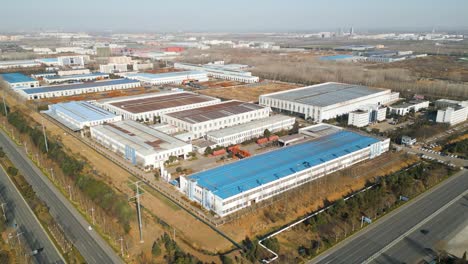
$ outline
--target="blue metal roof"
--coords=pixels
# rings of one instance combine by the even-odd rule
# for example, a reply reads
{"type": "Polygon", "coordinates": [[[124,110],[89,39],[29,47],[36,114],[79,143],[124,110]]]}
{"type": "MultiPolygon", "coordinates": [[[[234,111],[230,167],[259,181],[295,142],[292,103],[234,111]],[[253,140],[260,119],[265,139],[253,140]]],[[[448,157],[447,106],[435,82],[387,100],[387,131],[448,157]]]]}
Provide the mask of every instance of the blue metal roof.
{"type": "Polygon", "coordinates": [[[43,63],[58,63],[58,58],[41,58],[39,59],[36,60],[43,63]]]}
{"type": "Polygon", "coordinates": [[[187,178],[197,180],[197,185],[209,190],[215,195],[223,199],[233,196],[292,174],[365,148],[374,143],[378,142],[378,139],[361,135],[350,131],[341,131],[334,134],[328,135],[313,141],[300,144],[241,160],[230,164],[194,174],[187,178]]]}
{"type": "Polygon", "coordinates": [[[348,55],[342,54],[341,55],[325,56],[320,57],[319,59],[322,61],[333,61],[338,60],[349,59],[355,56],[351,55],[348,55]]]}
{"type": "Polygon", "coordinates": [[[65,79],[63,80],[72,79],[78,79],[92,77],[100,77],[109,76],[109,74],[108,74],[97,72],[98,73],[80,74],[71,75],[59,76],[48,76],[44,78],[50,80],[54,80],[65,79]]]}
{"type": "Polygon", "coordinates": [[[98,121],[104,119],[112,118],[116,116],[112,113],[84,101],[70,101],[72,102],[61,103],[50,105],[49,108],[55,111],[63,112],[68,116],[80,122],[91,121],[98,121]]]}
{"type": "Polygon", "coordinates": [[[36,80],[26,75],[19,73],[6,73],[4,74],[0,74],[0,75],[6,82],[11,83],[16,83],[29,82],[36,81],[36,80]]]}
{"type": "Polygon", "coordinates": [[[39,88],[35,88],[23,89],[22,91],[27,94],[34,94],[50,92],[59,91],[71,90],[78,89],[98,87],[112,85],[116,85],[132,83],[139,83],[139,81],[133,80],[131,80],[123,78],[124,79],[118,79],[89,83],[85,83],[65,85],[44,86],[39,88]]]}

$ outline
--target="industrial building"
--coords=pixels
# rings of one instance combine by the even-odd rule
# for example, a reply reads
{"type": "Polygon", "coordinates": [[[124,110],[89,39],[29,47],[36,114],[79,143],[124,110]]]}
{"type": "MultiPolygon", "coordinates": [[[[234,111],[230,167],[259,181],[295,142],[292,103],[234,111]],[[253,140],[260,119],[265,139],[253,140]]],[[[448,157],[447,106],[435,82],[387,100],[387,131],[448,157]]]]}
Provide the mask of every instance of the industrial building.
{"type": "Polygon", "coordinates": [[[391,113],[403,116],[411,112],[412,111],[417,112],[422,109],[428,108],[429,106],[429,101],[421,100],[413,100],[411,101],[402,103],[394,105],[389,106],[389,109],[390,113],[391,113]]]}
{"type": "Polygon", "coordinates": [[[111,64],[101,65],[99,66],[100,72],[105,73],[109,73],[107,74],[114,73],[123,72],[127,72],[128,70],[127,64],[117,64],[113,63],[115,64],[111,64]]]}
{"type": "Polygon", "coordinates": [[[17,91],[20,95],[28,100],[33,100],[49,98],[58,97],[68,96],[72,96],[80,94],[98,92],[115,90],[128,89],[140,87],[140,82],[132,80],[126,79],[112,79],[114,80],[109,80],[90,83],[71,84],[65,85],[43,86],[44,87],[34,88],[21,89],[17,91]]]}
{"type": "Polygon", "coordinates": [[[434,105],[438,108],[455,107],[457,106],[468,107],[468,100],[466,101],[459,101],[447,99],[439,99],[434,102],[434,105]]]}
{"type": "Polygon", "coordinates": [[[298,115],[304,118],[319,122],[355,111],[369,105],[384,105],[398,100],[399,93],[393,93],[388,89],[373,88],[364,86],[329,82],[326,83],[263,95],[259,96],[259,101],[260,105],[271,107],[274,110],[298,115]]]}
{"type": "MultiPolygon", "coordinates": [[[[199,71],[206,72],[208,76],[220,79],[224,79],[234,81],[249,83],[254,83],[259,82],[259,77],[255,76],[252,76],[251,72],[239,70],[244,67],[236,67],[240,65],[233,66],[221,64],[211,64],[201,65],[185,63],[174,63],[174,68],[179,69],[199,71]]],[[[243,64],[239,66],[244,66],[243,64]]]]}
{"type": "Polygon", "coordinates": [[[161,122],[175,126],[181,129],[193,133],[193,139],[205,136],[207,132],[233,126],[268,117],[271,110],[269,107],[265,107],[250,103],[232,100],[212,105],[189,110],[185,110],[161,115],[161,122]]]}
{"type": "Polygon", "coordinates": [[[172,92],[168,93],[156,93],[139,95],[113,98],[96,101],[95,104],[111,112],[121,116],[125,119],[138,120],[152,120],[156,117],[160,117],[161,114],[182,111],[211,105],[219,103],[221,100],[213,97],[187,92],[172,92]]]}
{"type": "Polygon", "coordinates": [[[257,138],[263,136],[266,129],[273,133],[279,131],[284,130],[288,130],[292,128],[295,122],[295,118],[287,116],[281,115],[274,115],[269,117],[256,120],[246,123],[218,130],[208,132],[206,135],[206,139],[210,141],[215,143],[220,146],[227,146],[244,142],[251,139],[257,138]]]}
{"type": "Polygon", "coordinates": [[[7,83],[9,87],[13,89],[24,88],[30,88],[39,87],[39,82],[36,80],[30,77],[20,73],[7,73],[3,74],[0,74],[0,79],[2,79],[7,83]]]}
{"type": "MultiPolygon", "coordinates": [[[[335,133],[327,134],[310,141],[245,159],[209,170],[186,176],[180,176],[180,191],[186,194],[189,199],[198,203],[205,208],[214,212],[221,217],[228,215],[241,209],[250,206],[311,181],[365,160],[374,158],[389,150],[390,139],[382,140],[352,132],[339,129],[335,133]]],[[[316,129],[321,130],[324,128],[320,125],[316,129]]]]}
{"type": "Polygon", "coordinates": [[[43,58],[39,59],[36,59],[36,62],[38,62],[47,66],[57,66],[59,65],[58,58],[43,58]]]}
{"type": "Polygon", "coordinates": [[[16,60],[12,61],[0,61],[0,69],[8,69],[19,68],[38,67],[42,64],[33,60],[16,60]]]}
{"type": "Polygon", "coordinates": [[[57,71],[57,75],[61,76],[76,75],[91,74],[91,71],[89,69],[85,68],[76,68],[78,69],[66,70],[61,70],[57,71]]]}
{"type": "Polygon", "coordinates": [[[61,103],[49,105],[49,110],[43,112],[50,116],[58,121],[67,127],[74,131],[82,130],[85,127],[89,127],[99,125],[106,123],[110,123],[114,122],[121,121],[121,116],[118,116],[91,104],[87,102],[81,101],[77,102],[73,101],[71,102],[61,103]]]}
{"type": "Polygon", "coordinates": [[[446,123],[450,125],[455,125],[466,121],[468,116],[468,107],[464,107],[460,105],[456,105],[458,106],[450,106],[444,109],[440,109],[437,111],[436,122],[439,123],[446,123]]]}
{"type": "Polygon", "coordinates": [[[45,81],[49,84],[61,83],[68,82],[87,82],[99,80],[103,80],[109,78],[109,74],[103,73],[97,72],[99,73],[80,74],[74,75],[65,75],[59,76],[61,75],[53,76],[44,76],[43,79],[45,81]]]}
{"type": "Polygon", "coordinates": [[[87,56],[61,56],[57,58],[58,60],[58,65],[60,66],[79,67],[84,67],[85,64],[88,59],[89,61],[89,57],[87,56]]]}
{"type": "Polygon", "coordinates": [[[374,122],[384,121],[386,118],[386,114],[387,108],[383,107],[373,106],[369,107],[368,107],[354,111],[349,113],[348,118],[348,125],[351,125],[357,127],[364,127],[374,122]]]}
{"type": "Polygon", "coordinates": [[[192,145],[179,140],[168,135],[153,129],[147,126],[131,120],[123,121],[90,127],[90,130],[92,138],[107,148],[123,156],[133,164],[140,166],[146,169],[157,168],[171,156],[187,158],[188,153],[192,151],[192,145]]]}
{"type": "Polygon", "coordinates": [[[137,80],[145,84],[157,85],[166,84],[181,84],[187,81],[193,81],[202,82],[210,80],[205,72],[197,71],[182,71],[180,72],[173,72],[156,74],[144,73],[133,73],[125,75],[129,79],[137,80]]]}

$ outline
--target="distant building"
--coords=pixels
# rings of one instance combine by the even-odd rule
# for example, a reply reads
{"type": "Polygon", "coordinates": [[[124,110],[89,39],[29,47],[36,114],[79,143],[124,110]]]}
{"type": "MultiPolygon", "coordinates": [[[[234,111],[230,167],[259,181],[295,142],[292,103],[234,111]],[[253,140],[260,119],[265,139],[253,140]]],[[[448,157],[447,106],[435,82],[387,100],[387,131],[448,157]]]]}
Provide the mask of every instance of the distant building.
{"type": "Polygon", "coordinates": [[[457,106],[468,107],[468,100],[466,101],[460,101],[445,99],[438,99],[440,100],[436,100],[434,103],[437,108],[455,107],[457,106]]]}
{"type": "Polygon", "coordinates": [[[62,76],[75,75],[90,74],[91,72],[90,70],[85,68],[80,68],[82,69],[65,70],[61,70],[57,71],[57,75],[62,76]]]}
{"type": "Polygon", "coordinates": [[[62,57],[58,57],[58,65],[62,66],[77,67],[84,67],[86,59],[85,56],[60,56],[62,57]]]}
{"type": "Polygon", "coordinates": [[[109,64],[130,64],[132,63],[132,59],[131,57],[123,56],[116,56],[114,57],[109,57],[108,60],[109,64]]]}
{"type": "Polygon", "coordinates": [[[19,68],[38,67],[42,64],[33,60],[17,60],[13,61],[0,61],[0,69],[6,69],[19,68]]]}
{"type": "Polygon", "coordinates": [[[411,111],[417,112],[422,109],[428,108],[429,106],[429,101],[421,100],[413,100],[411,101],[402,103],[389,106],[390,113],[391,113],[403,116],[407,114],[411,111]]]}
{"type": "Polygon", "coordinates": [[[459,105],[457,106],[448,107],[444,109],[440,109],[437,111],[436,122],[439,123],[446,123],[450,125],[455,125],[463,122],[467,120],[468,111],[468,107],[464,107],[459,105]]]}
{"type": "Polygon", "coordinates": [[[43,80],[47,82],[48,84],[52,84],[68,82],[87,82],[99,80],[103,80],[109,78],[109,75],[105,73],[90,73],[88,74],[82,74],[72,75],[58,76],[60,75],[54,76],[47,76],[43,77],[43,80]]]}
{"type": "Polygon", "coordinates": [[[150,70],[153,69],[153,64],[151,63],[134,63],[133,66],[133,70],[136,71],[150,70]]]}
{"type": "Polygon", "coordinates": [[[130,79],[140,81],[145,84],[157,85],[166,84],[181,84],[185,82],[195,81],[200,82],[208,81],[209,80],[206,72],[196,71],[184,71],[180,72],[174,72],[154,74],[146,73],[134,73],[126,74],[125,76],[130,79]]]}
{"type": "Polygon", "coordinates": [[[253,76],[251,72],[242,70],[247,65],[233,64],[229,64],[225,65],[223,61],[222,63],[217,63],[201,65],[186,63],[175,63],[173,68],[179,69],[199,71],[207,72],[208,76],[216,78],[248,83],[254,83],[259,82],[259,77],[253,76]]]}
{"type": "Polygon", "coordinates": [[[24,88],[32,88],[39,87],[39,82],[36,80],[30,77],[20,73],[7,73],[3,74],[0,74],[0,79],[2,79],[7,83],[9,87],[13,89],[24,88]]]}
{"type": "Polygon", "coordinates": [[[100,72],[105,73],[111,74],[112,73],[126,72],[128,71],[128,67],[127,64],[118,64],[110,63],[108,64],[99,66],[100,72]]]}
{"type": "Polygon", "coordinates": [[[416,138],[412,138],[408,136],[402,136],[401,140],[401,144],[405,145],[410,146],[414,145],[417,141],[416,138]]]}
{"type": "Polygon", "coordinates": [[[368,107],[358,110],[349,113],[348,118],[348,125],[351,125],[357,127],[364,127],[368,125],[373,122],[376,122],[385,120],[387,108],[383,107],[379,107],[375,106],[376,107],[368,107]]]}

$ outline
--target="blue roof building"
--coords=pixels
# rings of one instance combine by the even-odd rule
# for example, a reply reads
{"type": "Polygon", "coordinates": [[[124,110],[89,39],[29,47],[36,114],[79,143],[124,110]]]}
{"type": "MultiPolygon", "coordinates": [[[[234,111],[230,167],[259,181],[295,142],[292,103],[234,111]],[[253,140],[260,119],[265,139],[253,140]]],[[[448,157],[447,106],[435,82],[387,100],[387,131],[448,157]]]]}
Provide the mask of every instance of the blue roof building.
{"type": "Polygon", "coordinates": [[[185,177],[181,177],[180,184],[181,191],[185,192],[189,198],[200,203],[206,208],[212,210],[222,217],[226,215],[300,185],[306,182],[323,176],[363,160],[375,157],[388,150],[389,140],[382,141],[378,139],[353,132],[341,130],[335,133],[321,137],[315,140],[259,155],[185,177]]]}
{"type": "Polygon", "coordinates": [[[121,116],[115,115],[105,110],[84,101],[70,101],[72,102],[61,103],[49,105],[49,110],[43,112],[50,116],[69,128],[74,131],[82,130],[85,126],[89,127],[99,125],[105,123],[116,122],[121,120],[121,116]]]}
{"type": "Polygon", "coordinates": [[[29,88],[38,87],[40,83],[36,80],[26,75],[19,73],[3,73],[5,74],[0,74],[0,78],[7,82],[10,87],[15,89],[18,88],[29,88]]]}

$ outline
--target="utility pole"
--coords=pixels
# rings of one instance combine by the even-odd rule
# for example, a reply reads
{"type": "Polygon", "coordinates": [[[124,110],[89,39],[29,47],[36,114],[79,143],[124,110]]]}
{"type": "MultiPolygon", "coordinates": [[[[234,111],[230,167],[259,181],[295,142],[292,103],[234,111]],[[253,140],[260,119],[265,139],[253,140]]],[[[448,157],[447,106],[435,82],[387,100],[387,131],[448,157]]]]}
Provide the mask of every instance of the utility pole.
{"type": "Polygon", "coordinates": [[[1,203],[1,205],[0,205],[2,209],[3,216],[5,220],[6,222],[7,220],[4,207],[6,204],[7,203],[1,203]]]}
{"type": "Polygon", "coordinates": [[[121,237],[116,241],[120,241],[120,244],[121,256],[124,257],[123,246],[123,237],[121,237]]]}
{"type": "Polygon", "coordinates": [[[3,91],[3,98],[2,96],[3,100],[3,103],[4,107],[5,117],[8,118],[7,108],[5,100],[5,91],[3,91]]]}
{"type": "Polygon", "coordinates": [[[54,183],[55,181],[54,170],[51,166],[50,170],[51,172],[51,176],[54,183]]]}
{"type": "Polygon", "coordinates": [[[67,187],[69,191],[69,197],[71,201],[73,201],[72,196],[71,189],[71,185],[68,185],[67,187]]]}
{"type": "Polygon", "coordinates": [[[140,188],[139,183],[140,185],[141,181],[136,181],[138,182],[133,183],[136,187],[136,195],[128,199],[130,200],[135,199],[137,203],[137,211],[138,215],[139,227],[140,243],[143,243],[143,235],[141,213],[140,196],[142,195],[140,192],[140,188]]]}
{"type": "Polygon", "coordinates": [[[42,125],[42,128],[44,136],[45,145],[46,149],[46,152],[48,152],[48,146],[46,133],[44,124],[43,119],[43,117],[41,121],[42,125]]]}
{"type": "Polygon", "coordinates": [[[92,221],[94,226],[95,225],[95,221],[94,212],[95,210],[93,206],[91,209],[92,221]]]}

